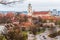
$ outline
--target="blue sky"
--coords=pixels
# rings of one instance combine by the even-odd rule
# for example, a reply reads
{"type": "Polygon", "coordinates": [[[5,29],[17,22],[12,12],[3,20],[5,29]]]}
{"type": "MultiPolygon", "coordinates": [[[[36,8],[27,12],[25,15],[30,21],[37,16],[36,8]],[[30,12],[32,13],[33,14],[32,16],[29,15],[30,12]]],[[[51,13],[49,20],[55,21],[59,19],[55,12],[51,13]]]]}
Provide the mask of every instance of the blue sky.
{"type": "Polygon", "coordinates": [[[19,3],[11,4],[9,5],[13,7],[8,7],[10,6],[0,4],[0,11],[23,11],[27,10],[29,2],[30,4],[31,2],[33,10],[36,11],[44,11],[45,10],[46,11],[50,9],[50,10],[55,9],[56,9],[60,10],[60,6],[59,3],[60,5],[60,0],[24,0],[26,1],[19,3]]]}

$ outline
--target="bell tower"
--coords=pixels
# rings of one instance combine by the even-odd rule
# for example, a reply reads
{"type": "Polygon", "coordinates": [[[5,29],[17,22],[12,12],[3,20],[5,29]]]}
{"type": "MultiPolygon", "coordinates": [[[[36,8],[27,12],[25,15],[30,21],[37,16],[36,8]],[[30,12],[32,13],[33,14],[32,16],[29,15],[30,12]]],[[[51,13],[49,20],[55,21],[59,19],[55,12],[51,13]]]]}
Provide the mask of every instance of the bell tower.
{"type": "Polygon", "coordinates": [[[32,16],[32,8],[31,4],[28,4],[28,15],[31,16],[32,16]]]}

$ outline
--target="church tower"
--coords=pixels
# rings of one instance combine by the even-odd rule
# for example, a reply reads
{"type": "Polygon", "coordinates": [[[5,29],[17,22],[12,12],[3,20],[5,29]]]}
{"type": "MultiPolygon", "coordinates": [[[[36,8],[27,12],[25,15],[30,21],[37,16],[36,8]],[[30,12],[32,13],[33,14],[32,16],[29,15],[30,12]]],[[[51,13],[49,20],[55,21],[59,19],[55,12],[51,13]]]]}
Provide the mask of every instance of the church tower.
{"type": "Polygon", "coordinates": [[[32,16],[32,8],[31,4],[28,4],[28,15],[31,16],[32,16]]]}

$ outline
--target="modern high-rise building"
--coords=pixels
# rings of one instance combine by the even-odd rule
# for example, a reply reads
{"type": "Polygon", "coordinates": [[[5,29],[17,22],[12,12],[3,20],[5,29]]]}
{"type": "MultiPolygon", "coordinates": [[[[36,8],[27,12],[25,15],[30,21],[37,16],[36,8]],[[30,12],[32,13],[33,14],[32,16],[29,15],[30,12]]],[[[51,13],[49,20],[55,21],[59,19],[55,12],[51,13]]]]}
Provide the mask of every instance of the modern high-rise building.
{"type": "Polygon", "coordinates": [[[58,11],[58,15],[60,16],[60,11],[58,11]]]}
{"type": "Polygon", "coordinates": [[[55,16],[59,15],[57,9],[53,9],[52,11],[52,15],[55,16]]]}

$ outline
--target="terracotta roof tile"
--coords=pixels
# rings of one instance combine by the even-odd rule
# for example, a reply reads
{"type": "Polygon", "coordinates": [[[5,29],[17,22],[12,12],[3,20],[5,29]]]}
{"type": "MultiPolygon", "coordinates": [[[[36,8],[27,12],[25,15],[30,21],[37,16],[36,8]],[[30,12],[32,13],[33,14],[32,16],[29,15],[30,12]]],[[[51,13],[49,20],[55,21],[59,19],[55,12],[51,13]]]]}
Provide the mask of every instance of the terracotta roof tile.
{"type": "Polygon", "coordinates": [[[9,12],[4,16],[9,17],[14,17],[15,14],[13,12],[9,12]]]}
{"type": "Polygon", "coordinates": [[[32,23],[30,22],[24,22],[20,24],[20,25],[24,27],[28,27],[32,25],[32,23]]]}
{"type": "Polygon", "coordinates": [[[18,14],[22,17],[24,17],[26,15],[24,14],[18,14]]]}
{"type": "Polygon", "coordinates": [[[48,14],[49,11],[43,11],[39,12],[33,12],[33,15],[41,15],[39,14],[43,15],[48,14]]]}
{"type": "Polygon", "coordinates": [[[51,19],[56,20],[56,17],[50,16],[43,16],[40,18],[45,19],[51,19]]]}

